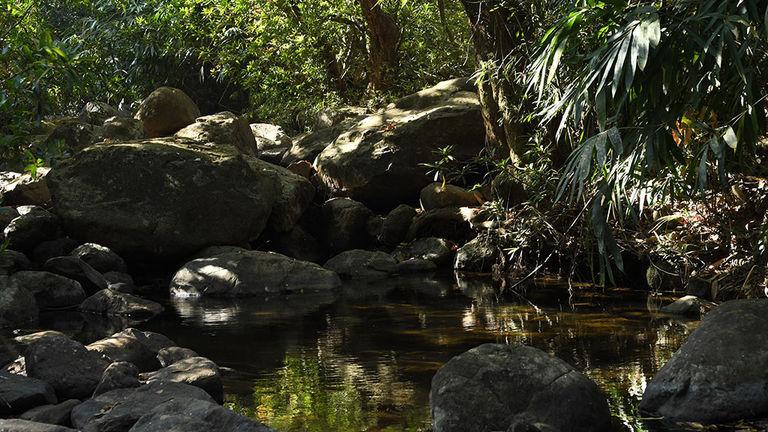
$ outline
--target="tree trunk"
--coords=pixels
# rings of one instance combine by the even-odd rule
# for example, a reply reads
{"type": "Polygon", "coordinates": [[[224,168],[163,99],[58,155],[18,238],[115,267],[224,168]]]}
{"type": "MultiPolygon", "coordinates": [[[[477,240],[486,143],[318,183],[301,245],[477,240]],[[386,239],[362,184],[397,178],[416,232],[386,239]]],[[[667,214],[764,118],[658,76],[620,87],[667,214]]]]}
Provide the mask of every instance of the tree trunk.
{"type": "Polygon", "coordinates": [[[391,74],[396,69],[397,57],[401,35],[401,31],[393,18],[382,10],[378,0],[358,0],[367,25],[370,40],[368,52],[369,58],[369,75],[368,79],[370,88],[378,91],[387,90],[391,84],[391,74]]]}

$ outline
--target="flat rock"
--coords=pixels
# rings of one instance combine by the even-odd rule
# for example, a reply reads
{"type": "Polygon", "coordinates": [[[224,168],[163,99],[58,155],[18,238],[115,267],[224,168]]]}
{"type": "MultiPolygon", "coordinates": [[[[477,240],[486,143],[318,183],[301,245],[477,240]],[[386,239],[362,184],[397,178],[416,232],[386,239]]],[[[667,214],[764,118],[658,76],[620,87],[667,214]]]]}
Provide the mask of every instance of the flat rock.
{"type": "Polygon", "coordinates": [[[202,357],[190,357],[175,362],[169,366],[165,367],[154,372],[147,373],[139,375],[141,380],[148,383],[162,381],[183,383],[198,387],[204,390],[215,400],[221,404],[223,401],[223,386],[219,369],[217,365],[209,359],[202,357]]]}

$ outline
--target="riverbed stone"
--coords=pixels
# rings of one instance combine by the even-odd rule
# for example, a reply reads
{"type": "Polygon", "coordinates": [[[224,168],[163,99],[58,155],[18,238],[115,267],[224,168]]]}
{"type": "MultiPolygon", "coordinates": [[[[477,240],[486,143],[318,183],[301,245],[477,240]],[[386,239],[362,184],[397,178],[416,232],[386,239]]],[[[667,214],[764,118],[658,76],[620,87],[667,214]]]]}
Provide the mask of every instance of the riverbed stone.
{"type": "Polygon", "coordinates": [[[221,432],[275,432],[264,425],[216,404],[200,400],[171,400],[156,407],[150,412],[140,418],[130,430],[130,432],[165,432],[169,431],[202,432],[216,431],[221,432]]]}
{"type": "Polygon", "coordinates": [[[230,112],[227,111],[197,118],[193,123],[176,132],[175,136],[179,138],[191,139],[204,144],[226,145],[234,147],[238,151],[247,155],[258,156],[258,151],[257,144],[253,134],[246,120],[230,112]]]}
{"type": "Polygon", "coordinates": [[[434,432],[493,431],[505,431],[515,424],[515,430],[538,430],[523,428],[527,425],[541,425],[562,432],[611,432],[611,416],[607,400],[595,383],[563,361],[535,348],[520,345],[484,344],[453,358],[440,369],[433,378],[430,396],[430,403],[434,432]]]}
{"type": "Polygon", "coordinates": [[[143,122],[147,137],[154,138],[168,136],[193,123],[200,115],[200,111],[196,104],[181,90],[170,87],[160,87],[151,93],[147,98],[143,100],[134,117],[143,122]]]}
{"type": "Polygon", "coordinates": [[[417,201],[420,190],[431,182],[424,164],[436,163],[438,149],[453,145],[453,157],[460,162],[475,157],[484,146],[486,134],[477,93],[472,81],[467,79],[457,79],[443,82],[433,87],[405,97],[397,101],[382,112],[367,117],[342,134],[318,155],[316,165],[320,177],[335,195],[348,196],[365,204],[372,208],[389,210],[402,203],[411,203],[417,201]]]}
{"type": "Polygon", "coordinates": [[[108,337],[94,342],[86,346],[89,351],[98,353],[113,362],[127,362],[134,365],[142,372],[145,372],[158,369],[161,365],[157,359],[157,354],[148,348],[135,337],[129,334],[123,333],[118,333],[108,337]]]}
{"type": "Polygon", "coordinates": [[[56,396],[52,387],[44,381],[15,374],[0,370],[0,412],[0,416],[13,416],[24,412],[39,405],[52,404],[57,402],[56,396]]]}
{"type": "Polygon", "coordinates": [[[85,298],[85,293],[82,287],[78,282],[59,275],[43,271],[22,271],[13,274],[12,279],[15,283],[31,292],[35,298],[36,303],[39,308],[44,310],[49,309],[63,309],[77,307],[85,298]]]}
{"type": "Polygon", "coordinates": [[[327,261],[324,267],[333,271],[339,275],[342,279],[373,279],[389,277],[397,272],[397,261],[387,253],[376,251],[370,251],[357,249],[343,252],[327,261]]]}
{"type": "Polygon", "coordinates": [[[127,267],[125,261],[117,254],[107,247],[92,243],[86,243],[77,247],[71,251],[70,255],[78,257],[97,271],[103,274],[104,273],[113,271],[118,272],[127,272],[127,267]]]}
{"type": "Polygon", "coordinates": [[[189,348],[177,347],[167,347],[160,350],[157,354],[157,359],[162,367],[168,367],[179,361],[194,357],[199,357],[197,353],[189,348]]]}
{"type": "Polygon", "coordinates": [[[207,358],[198,356],[182,359],[175,362],[168,366],[153,372],[145,373],[140,375],[140,379],[146,383],[150,383],[158,381],[177,382],[191,385],[203,389],[215,400],[220,403],[223,403],[223,386],[219,369],[217,365],[207,358]]]}
{"type": "Polygon", "coordinates": [[[102,315],[129,316],[133,318],[142,319],[150,318],[161,313],[164,308],[159,303],[132,295],[110,289],[104,289],[94,294],[83,301],[79,309],[82,311],[102,315]]]}
{"type": "Polygon", "coordinates": [[[76,281],[81,285],[87,294],[91,294],[107,288],[108,284],[105,278],[97,271],[84,261],[75,256],[61,256],[52,258],[46,261],[43,267],[46,271],[60,275],[76,281]]]}
{"type": "Polygon", "coordinates": [[[275,180],[277,189],[272,211],[267,222],[267,230],[280,233],[290,231],[297,223],[314,198],[316,190],[308,180],[282,167],[271,164],[256,158],[247,158],[248,163],[255,172],[267,173],[275,180]]]}
{"type": "Polygon", "coordinates": [[[322,207],[322,240],[324,244],[331,252],[338,253],[352,249],[361,249],[367,247],[370,243],[368,228],[368,223],[373,213],[363,204],[348,198],[334,198],[325,202],[322,207]]]}
{"type": "Polygon", "coordinates": [[[8,249],[0,250],[0,276],[6,275],[11,275],[19,271],[28,270],[32,268],[32,264],[25,254],[20,252],[8,249]]]}
{"type": "Polygon", "coordinates": [[[695,296],[689,295],[680,298],[669,304],[662,307],[659,311],[666,313],[691,317],[694,318],[699,318],[717,306],[715,303],[700,299],[695,296]]]}
{"type": "Polygon", "coordinates": [[[39,313],[35,298],[31,292],[18,284],[11,278],[7,276],[0,276],[0,328],[11,328],[37,321],[39,313]]]}
{"type": "Polygon", "coordinates": [[[239,297],[303,291],[327,291],[340,287],[340,280],[336,274],[313,263],[296,260],[277,253],[245,250],[234,248],[214,255],[193,260],[185,264],[173,277],[170,286],[172,296],[183,297],[239,297]]]}
{"type": "Polygon", "coordinates": [[[76,399],[70,399],[60,403],[38,406],[27,411],[18,416],[21,419],[41,423],[52,425],[67,426],[71,425],[70,417],[72,409],[82,402],[76,399]]]}
{"type": "Polygon", "coordinates": [[[501,256],[499,248],[487,237],[478,237],[467,243],[457,251],[454,267],[457,270],[471,272],[490,272],[501,256]]]}
{"type": "Polygon", "coordinates": [[[25,205],[44,206],[50,205],[51,197],[47,182],[47,176],[50,172],[50,168],[46,167],[38,167],[34,176],[30,173],[21,174],[11,181],[7,182],[0,181],[0,195],[3,199],[3,203],[7,205],[21,206],[25,205]]]}
{"type": "Polygon", "coordinates": [[[738,300],[726,302],[707,314],[697,329],[692,332],[686,341],[656,375],[646,388],[640,407],[643,412],[675,421],[684,421],[704,423],[722,423],[744,419],[765,418],[768,414],[768,305],[768,299],[738,300]]]}
{"type": "Polygon", "coordinates": [[[393,254],[397,260],[402,261],[409,259],[424,259],[432,261],[438,266],[445,266],[453,263],[456,247],[454,243],[444,239],[433,237],[426,237],[417,239],[407,244],[402,245],[396,249],[393,254]]]}
{"type": "Polygon", "coordinates": [[[59,220],[55,215],[40,207],[36,206],[21,206],[16,209],[21,214],[10,222],[4,231],[5,238],[10,249],[26,252],[30,252],[35,246],[44,241],[54,239],[58,233],[59,227],[59,220]]]}
{"type": "Polygon", "coordinates": [[[118,361],[110,364],[105,370],[99,383],[95,389],[92,397],[94,397],[113,390],[120,389],[126,389],[139,387],[141,383],[139,379],[139,369],[132,363],[125,361],[118,361]]]}
{"type": "Polygon", "coordinates": [[[397,263],[396,270],[397,274],[409,274],[436,271],[438,267],[434,262],[426,259],[412,258],[397,263]]]}
{"type": "Polygon", "coordinates": [[[43,423],[20,419],[0,419],[0,432],[79,432],[74,429],[62,426],[43,423]]]}
{"type": "Polygon", "coordinates": [[[84,345],[70,339],[55,336],[42,338],[32,343],[27,347],[24,357],[27,375],[49,383],[54,389],[58,397],[62,399],[83,399],[89,397],[99,382],[108,362],[95,353],[88,351],[84,345]]]}
{"type": "Polygon", "coordinates": [[[114,337],[124,335],[134,338],[142,344],[150,351],[156,355],[161,349],[169,347],[176,346],[175,342],[164,335],[155,332],[147,331],[143,331],[133,328],[127,328],[112,336],[114,337]]]}

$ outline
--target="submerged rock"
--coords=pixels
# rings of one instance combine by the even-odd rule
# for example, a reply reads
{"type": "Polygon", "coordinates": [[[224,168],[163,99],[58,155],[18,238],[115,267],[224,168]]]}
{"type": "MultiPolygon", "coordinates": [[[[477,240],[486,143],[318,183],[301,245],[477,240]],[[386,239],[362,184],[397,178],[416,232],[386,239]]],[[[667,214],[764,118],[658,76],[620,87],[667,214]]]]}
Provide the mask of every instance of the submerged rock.
{"type": "Polygon", "coordinates": [[[640,407],[643,412],[673,420],[706,423],[722,423],[736,420],[768,417],[768,312],[768,299],[754,300],[741,300],[726,302],[706,315],[698,328],[692,332],[686,341],[647,386],[640,407]]]}
{"type": "Polygon", "coordinates": [[[611,415],[607,401],[595,383],[563,361],[533,347],[493,344],[484,344],[453,358],[441,368],[433,378],[430,399],[434,432],[497,431],[524,431],[549,430],[563,432],[611,432],[611,415]]]}
{"type": "Polygon", "coordinates": [[[154,91],[141,103],[134,118],[143,122],[147,137],[154,138],[168,136],[193,123],[200,115],[200,111],[196,104],[181,90],[170,87],[160,87],[154,91]]]}
{"type": "Polygon", "coordinates": [[[163,307],[158,303],[135,296],[110,289],[105,289],[96,293],[84,300],[79,309],[84,312],[106,315],[128,316],[139,319],[152,317],[159,314],[163,311],[163,307]]]}
{"type": "Polygon", "coordinates": [[[340,280],[334,272],[325,269],[316,264],[297,260],[275,253],[232,248],[208,257],[196,259],[185,264],[174,276],[169,287],[173,296],[186,297],[235,297],[306,291],[325,291],[334,289],[340,286],[340,280]]]}
{"type": "Polygon", "coordinates": [[[329,269],[337,273],[341,277],[347,279],[366,279],[385,278],[397,273],[397,261],[387,253],[362,250],[357,249],[346,251],[328,260],[325,264],[325,268],[329,269]]]}

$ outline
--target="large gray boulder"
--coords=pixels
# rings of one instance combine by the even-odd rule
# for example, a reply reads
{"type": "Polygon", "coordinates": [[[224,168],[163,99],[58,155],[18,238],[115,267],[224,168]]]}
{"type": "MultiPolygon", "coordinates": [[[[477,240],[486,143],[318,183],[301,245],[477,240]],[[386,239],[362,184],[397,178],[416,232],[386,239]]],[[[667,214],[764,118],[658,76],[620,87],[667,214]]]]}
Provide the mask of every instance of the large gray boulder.
{"type": "Polygon", "coordinates": [[[254,136],[246,120],[230,112],[223,112],[197,118],[195,122],[178,131],[175,136],[181,138],[191,139],[204,144],[231,145],[243,154],[258,156],[258,151],[257,144],[254,136]]]}
{"type": "Polygon", "coordinates": [[[129,432],[166,432],[170,431],[201,432],[215,431],[220,432],[275,432],[262,424],[215,404],[200,400],[182,400],[178,399],[166,402],[156,407],[138,420],[129,432]]]}
{"type": "Polygon", "coordinates": [[[11,278],[13,282],[29,291],[35,298],[37,306],[41,309],[63,309],[77,307],[85,298],[85,292],[82,287],[78,282],[56,274],[42,271],[22,271],[13,274],[11,278]]]}
{"type": "Polygon", "coordinates": [[[315,196],[315,187],[305,178],[286,169],[255,158],[247,158],[248,163],[254,171],[266,173],[275,179],[277,188],[276,197],[271,214],[267,223],[267,228],[274,232],[282,233],[290,231],[297,223],[315,196]]]}
{"type": "Polygon", "coordinates": [[[170,87],[160,87],[150,94],[140,105],[135,118],[143,122],[147,137],[154,138],[168,136],[193,123],[200,115],[200,111],[196,104],[181,90],[170,87]]]}
{"type": "Polygon", "coordinates": [[[495,344],[484,344],[453,358],[440,369],[433,378],[430,396],[430,403],[434,432],[549,430],[563,432],[611,432],[611,415],[606,399],[595,383],[566,363],[544,352],[532,347],[495,344]]]}
{"type": "Polygon", "coordinates": [[[647,386],[639,408],[644,412],[676,421],[686,421],[704,423],[721,423],[742,419],[765,418],[768,414],[768,330],[768,299],[730,301],[723,304],[707,314],[699,326],[647,386]]]}
{"type": "Polygon", "coordinates": [[[53,404],[57,402],[56,396],[52,387],[45,382],[40,380],[10,373],[5,371],[0,371],[0,416],[10,416],[22,413],[30,409],[40,405],[53,404]]]}
{"type": "Polygon", "coordinates": [[[113,390],[135,388],[139,387],[141,383],[139,380],[139,370],[133,363],[122,361],[111,363],[105,371],[99,383],[94,391],[94,397],[113,390]]]}
{"type": "Polygon", "coordinates": [[[305,135],[296,138],[291,146],[283,155],[281,164],[286,166],[298,161],[304,160],[310,162],[314,162],[317,157],[322,151],[333,143],[340,135],[354,126],[359,118],[348,119],[331,127],[322,128],[305,135]]]}
{"type": "Polygon", "coordinates": [[[474,86],[467,78],[447,81],[399,100],[380,113],[365,118],[340,136],[317,156],[316,166],[321,179],[335,194],[349,196],[373,208],[392,208],[399,204],[414,202],[418,199],[420,190],[431,181],[423,164],[436,162],[438,149],[453,146],[453,156],[459,161],[468,160],[478,154],[485,144],[485,130],[479,101],[474,86]]]}
{"type": "Polygon", "coordinates": [[[60,399],[84,399],[91,395],[99,382],[108,362],[96,353],[89,351],[80,343],[63,337],[49,336],[38,339],[27,347],[24,357],[27,375],[44,381],[51,385],[60,399]]]}
{"type": "Polygon", "coordinates": [[[107,358],[112,362],[128,362],[136,366],[141,372],[145,372],[158,369],[160,364],[157,358],[157,353],[150,349],[130,333],[121,332],[100,340],[93,342],[85,347],[90,351],[95,352],[107,358]]]}
{"type": "Polygon", "coordinates": [[[291,292],[312,291],[327,291],[340,287],[340,280],[334,272],[325,269],[316,264],[297,260],[273,252],[249,251],[237,248],[228,248],[209,256],[196,259],[185,264],[174,276],[170,285],[171,295],[179,297],[239,297],[291,292]]]}
{"type": "Polygon", "coordinates": [[[141,380],[148,383],[159,381],[185,383],[203,389],[215,400],[222,404],[224,395],[220,371],[217,365],[212,361],[206,358],[197,356],[179,360],[168,366],[153,372],[145,373],[140,375],[141,380]]]}

